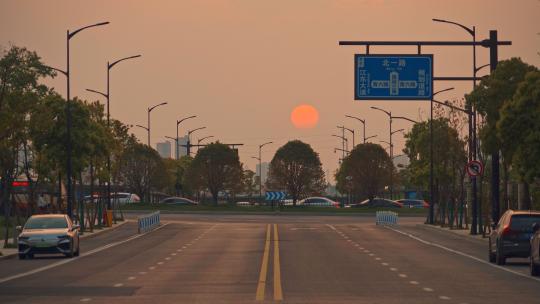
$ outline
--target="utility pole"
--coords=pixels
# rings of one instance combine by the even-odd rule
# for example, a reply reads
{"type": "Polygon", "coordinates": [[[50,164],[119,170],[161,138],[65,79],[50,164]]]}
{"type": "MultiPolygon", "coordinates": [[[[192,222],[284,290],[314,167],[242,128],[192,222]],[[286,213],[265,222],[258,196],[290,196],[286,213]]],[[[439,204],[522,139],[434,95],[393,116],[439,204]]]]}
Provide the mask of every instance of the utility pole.
{"type": "Polygon", "coordinates": [[[354,119],[362,123],[363,125],[363,142],[365,145],[366,141],[366,123],[365,119],[361,119],[357,117],[349,115],[345,115],[345,117],[354,119]]]}
{"type": "Polygon", "coordinates": [[[350,129],[344,126],[338,126],[336,127],[342,129],[344,135],[344,130],[346,130],[350,132],[351,132],[352,136],[352,145],[351,150],[353,150],[355,146],[355,133],[354,129],[350,129]]]}

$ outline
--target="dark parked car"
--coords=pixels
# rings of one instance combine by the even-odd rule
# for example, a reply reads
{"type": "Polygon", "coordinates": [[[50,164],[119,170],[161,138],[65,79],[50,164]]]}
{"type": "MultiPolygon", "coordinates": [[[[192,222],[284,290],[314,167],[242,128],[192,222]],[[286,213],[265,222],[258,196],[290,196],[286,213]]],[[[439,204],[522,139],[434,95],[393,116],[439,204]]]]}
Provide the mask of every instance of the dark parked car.
{"type": "Polygon", "coordinates": [[[429,204],[425,201],[424,200],[412,199],[402,199],[395,201],[397,202],[401,204],[402,204],[403,208],[429,208],[429,204]]]}
{"type": "Polygon", "coordinates": [[[508,257],[528,257],[530,253],[530,240],[533,233],[532,230],[533,224],[540,221],[540,212],[530,211],[521,211],[507,210],[492,231],[489,237],[489,246],[488,251],[489,261],[497,263],[499,265],[504,265],[508,257]]]}
{"type": "Polygon", "coordinates": [[[530,241],[530,272],[532,276],[540,276],[540,220],[534,224],[532,229],[533,235],[530,241]]]}
{"type": "Polygon", "coordinates": [[[191,200],[186,198],[178,197],[169,197],[160,201],[159,204],[179,205],[187,205],[185,206],[197,205],[197,202],[191,200]]]}
{"type": "Polygon", "coordinates": [[[371,200],[366,200],[361,202],[357,204],[352,204],[349,206],[353,208],[357,207],[361,207],[380,208],[401,208],[402,206],[401,204],[395,201],[383,198],[374,198],[371,200]]]}

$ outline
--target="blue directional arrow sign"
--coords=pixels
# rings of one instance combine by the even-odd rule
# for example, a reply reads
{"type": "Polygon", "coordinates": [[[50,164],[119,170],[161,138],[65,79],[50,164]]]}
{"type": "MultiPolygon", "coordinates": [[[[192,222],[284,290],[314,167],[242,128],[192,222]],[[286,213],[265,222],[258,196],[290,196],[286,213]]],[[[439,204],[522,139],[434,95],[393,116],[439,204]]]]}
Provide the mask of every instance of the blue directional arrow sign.
{"type": "Polygon", "coordinates": [[[275,191],[267,191],[266,194],[265,199],[270,201],[275,200],[281,200],[285,198],[286,197],[286,193],[285,192],[275,191]]]}
{"type": "Polygon", "coordinates": [[[433,92],[433,55],[371,55],[355,54],[355,100],[431,100],[433,92]]]}

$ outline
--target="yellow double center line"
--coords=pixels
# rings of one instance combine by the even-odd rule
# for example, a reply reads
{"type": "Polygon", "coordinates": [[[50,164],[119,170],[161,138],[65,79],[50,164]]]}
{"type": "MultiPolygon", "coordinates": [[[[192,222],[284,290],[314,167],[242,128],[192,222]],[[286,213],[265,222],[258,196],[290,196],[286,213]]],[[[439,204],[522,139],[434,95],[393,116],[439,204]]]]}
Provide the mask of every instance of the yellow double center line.
{"type": "MultiPolygon", "coordinates": [[[[268,265],[270,252],[271,234],[271,225],[267,224],[265,247],[264,251],[256,294],[256,301],[263,301],[265,297],[265,292],[266,282],[268,270],[268,265]]],[[[274,257],[273,264],[274,268],[273,271],[274,277],[273,281],[274,285],[274,300],[279,301],[283,300],[283,296],[281,284],[280,260],[279,253],[279,241],[277,225],[273,223],[274,237],[274,257]]]]}

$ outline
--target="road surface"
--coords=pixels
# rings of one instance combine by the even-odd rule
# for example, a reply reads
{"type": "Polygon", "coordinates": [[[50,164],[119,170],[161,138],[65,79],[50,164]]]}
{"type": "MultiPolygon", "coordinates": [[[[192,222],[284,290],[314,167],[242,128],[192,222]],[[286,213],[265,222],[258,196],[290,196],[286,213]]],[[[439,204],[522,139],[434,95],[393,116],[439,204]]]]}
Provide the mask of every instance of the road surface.
{"type": "Polygon", "coordinates": [[[0,259],[0,303],[218,303],[470,303],[540,303],[540,280],[528,276],[527,259],[509,259],[510,266],[500,267],[486,262],[487,243],[422,226],[423,218],[402,218],[398,226],[391,228],[374,225],[374,218],[365,216],[219,215],[172,214],[162,216],[163,225],[158,229],[143,235],[137,235],[135,223],[129,223],[109,232],[81,241],[81,257],[72,259],[57,257],[39,257],[32,260],[0,259]]]}

